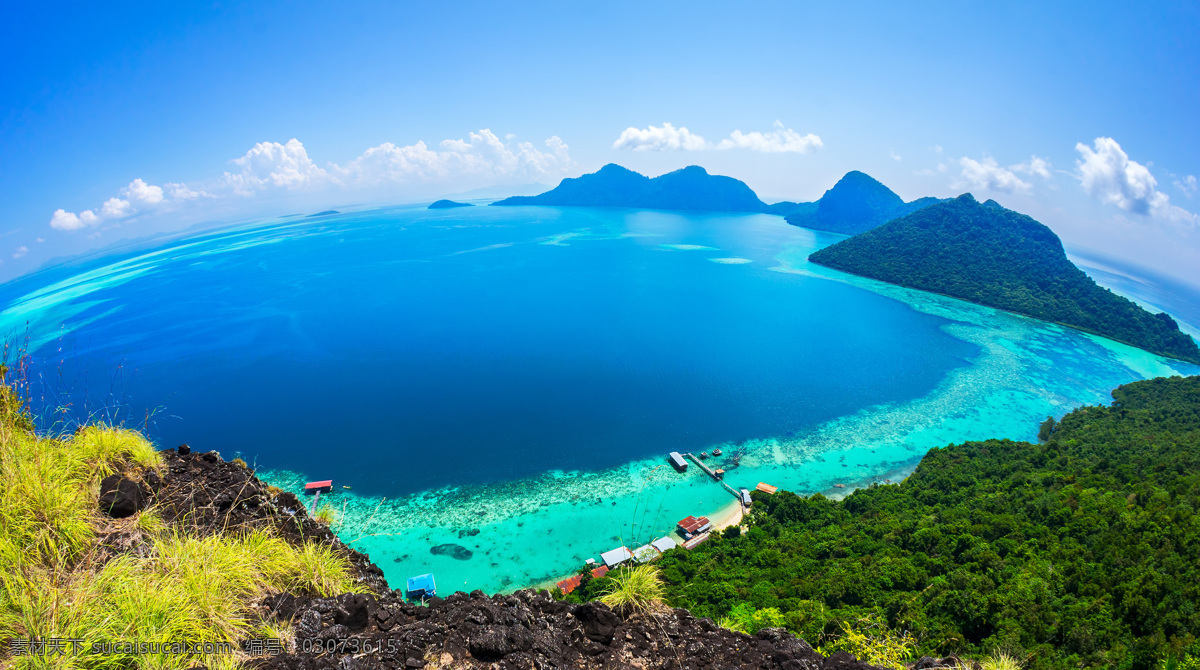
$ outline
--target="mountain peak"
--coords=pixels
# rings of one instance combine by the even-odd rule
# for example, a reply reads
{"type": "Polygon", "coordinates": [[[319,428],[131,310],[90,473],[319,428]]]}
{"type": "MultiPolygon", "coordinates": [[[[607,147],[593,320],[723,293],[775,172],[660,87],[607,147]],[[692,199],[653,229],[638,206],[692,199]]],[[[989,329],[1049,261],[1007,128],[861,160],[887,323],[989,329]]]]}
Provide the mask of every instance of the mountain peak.
{"type": "Polygon", "coordinates": [[[730,177],[709,174],[703,167],[691,165],[652,179],[616,164],[607,164],[596,172],[562,180],[558,187],[538,196],[509,198],[491,204],[500,206],[523,205],[626,207],[650,209],[744,212],[766,212],[767,207],[745,183],[730,177]]]}

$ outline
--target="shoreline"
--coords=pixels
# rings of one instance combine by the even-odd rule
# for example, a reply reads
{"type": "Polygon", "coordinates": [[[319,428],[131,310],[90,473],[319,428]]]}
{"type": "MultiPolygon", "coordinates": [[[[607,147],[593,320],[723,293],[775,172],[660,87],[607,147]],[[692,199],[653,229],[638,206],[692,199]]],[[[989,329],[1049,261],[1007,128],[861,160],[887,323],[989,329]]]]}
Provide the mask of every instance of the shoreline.
{"type": "MultiPolygon", "coordinates": [[[[740,525],[745,516],[745,510],[739,501],[731,500],[728,504],[720,508],[715,512],[705,514],[712,525],[710,533],[718,533],[729,526],[740,525]]],[[[570,572],[515,589],[528,588],[538,590],[545,589],[552,590],[557,588],[558,582],[573,576],[576,572],[570,572]]],[[[675,530],[666,534],[682,546],[682,539],[675,530]]]]}

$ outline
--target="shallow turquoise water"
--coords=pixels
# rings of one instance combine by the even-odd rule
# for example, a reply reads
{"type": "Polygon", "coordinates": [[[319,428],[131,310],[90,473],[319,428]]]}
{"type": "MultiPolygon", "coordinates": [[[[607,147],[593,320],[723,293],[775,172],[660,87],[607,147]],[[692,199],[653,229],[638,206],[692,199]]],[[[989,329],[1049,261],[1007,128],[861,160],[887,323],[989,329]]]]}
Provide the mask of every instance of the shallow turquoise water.
{"type": "Polygon", "coordinates": [[[632,547],[669,532],[678,518],[728,508],[732,496],[693,467],[679,475],[663,462],[669,450],[746,452],[728,482],[751,488],[760,481],[796,491],[840,493],[872,481],[900,478],[928,448],[968,439],[1033,437],[1042,418],[1103,401],[1117,384],[1160,374],[1195,374],[1198,369],[1055,325],[809,266],[806,256],[841,237],[789,227],[779,217],[549,208],[484,208],[430,212],[413,208],[389,208],[316,219],[264,221],[214,233],[148,243],[121,253],[77,261],[0,287],[0,328],[11,335],[27,329],[34,368],[31,388],[44,423],[66,431],[84,417],[143,426],[164,447],[182,442],[259,463],[267,480],[299,492],[304,480],[333,477],[339,488],[323,499],[343,513],[336,532],[381,564],[394,586],[410,575],[434,571],[442,591],[515,589],[569,573],[585,559],[623,544],[632,547]],[[456,545],[464,551],[430,553],[437,545],[456,545]]]}
{"type": "MultiPolygon", "coordinates": [[[[844,283],[907,304],[917,311],[947,319],[944,331],[980,348],[970,365],[950,372],[931,392],[907,401],[867,407],[790,436],[769,436],[749,441],[740,467],[727,473],[730,484],[752,488],[760,481],[801,493],[821,492],[837,496],[871,482],[900,481],[928,449],[974,438],[1036,439],[1037,426],[1048,414],[1058,418],[1079,405],[1110,402],[1110,389],[1123,383],[1161,375],[1198,374],[1199,368],[1071,329],[940,296],[905,289],[808,264],[805,258],[822,243],[815,239],[794,242],[776,256],[772,271],[844,283]]],[[[339,535],[373,556],[392,582],[431,569],[447,589],[513,589],[562,577],[585,559],[624,544],[631,548],[672,531],[675,521],[690,514],[713,513],[731,506],[731,496],[694,466],[682,475],[665,466],[660,458],[650,458],[601,472],[556,472],[499,486],[451,488],[393,500],[344,495],[339,535]],[[430,545],[456,543],[478,553],[467,561],[427,554],[430,545]]],[[[275,471],[273,481],[294,488],[301,478],[275,471]]],[[[736,445],[716,442],[708,447],[723,447],[727,455],[736,445]]]]}

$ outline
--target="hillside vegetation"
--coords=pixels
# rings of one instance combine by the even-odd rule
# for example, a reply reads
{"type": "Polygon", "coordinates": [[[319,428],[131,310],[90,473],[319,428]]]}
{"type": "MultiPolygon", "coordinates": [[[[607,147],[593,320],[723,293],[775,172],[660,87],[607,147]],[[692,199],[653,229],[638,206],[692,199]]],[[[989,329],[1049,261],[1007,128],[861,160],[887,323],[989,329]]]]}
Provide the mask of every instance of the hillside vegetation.
{"type": "Polygon", "coordinates": [[[106,515],[98,503],[101,479],[114,473],[136,478],[153,476],[163,469],[163,457],[136,431],[103,426],[87,427],[63,438],[39,437],[10,387],[0,385],[0,643],[0,666],[75,668],[187,668],[203,664],[211,668],[237,667],[245,658],[239,643],[249,638],[288,638],[273,623],[258,616],[250,607],[268,593],[287,591],[323,595],[362,590],[350,577],[347,562],[327,545],[312,543],[295,546],[265,528],[240,532],[207,532],[186,520],[168,524],[153,506],[121,520],[106,515]],[[211,644],[208,652],[154,653],[118,646],[95,654],[96,645],[121,645],[128,642],[179,643],[211,644]],[[38,653],[28,640],[69,640],[58,654],[38,653]]]}
{"type": "Polygon", "coordinates": [[[928,207],[815,252],[808,258],[813,262],[839,270],[917,289],[930,291],[1059,323],[1136,346],[1151,352],[1200,364],[1200,349],[1191,337],[1180,331],[1175,321],[1165,313],[1154,314],[1101,286],[1068,260],[1059,238],[1049,228],[1029,217],[1007,209],[990,200],[980,205],[969,193],[928,207]]]}
{"type": "Polygon", "coordinates": [[[711,540],[692,551],[669,551],[660,562],[670,604],[744,626],[757,620],[784,626],[816,645],[848,628],[870,626],[896,637],[910,630],[920,654],[1011,655],[1030,669],[1196,667],[1200,661],[1200,377],[1140,381],[1114,390],[1112,406],[1083,407],[1044,427],[1048,440],[1038,444],[1000,440],[964,443],[931,450],[904,483],[858,490],[841,501],[782,492],[772,497],[757,493],[749,532],[711,540]]]}

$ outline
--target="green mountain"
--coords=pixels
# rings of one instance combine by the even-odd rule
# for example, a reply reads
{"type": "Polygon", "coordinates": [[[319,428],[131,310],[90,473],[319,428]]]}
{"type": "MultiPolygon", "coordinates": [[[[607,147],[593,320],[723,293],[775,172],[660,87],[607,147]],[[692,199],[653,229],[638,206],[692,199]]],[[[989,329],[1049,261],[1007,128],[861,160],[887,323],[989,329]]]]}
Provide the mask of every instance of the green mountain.
{"type": "Polygon", "coordinates": [[[818,230],[849,234],[855,234],[869,230],[890,220],[939,202],[938,198],[926,197],[906,203],[897,195],[881,183],[862,172],[852,170],[842,178],[815,203],[804,203],[796,205],[786,215],[787,222],[793,225],[818,230]]]}
{"type": "Polygon", "coordinates": [[[1191,668],[1200,657],[1200,377],[1175,377],[1136,382],[1114,390],[1112,406],[1083,407],[1043,427],[1043,443],[990,440],[934,448],[903,483],[861,489],[840,501],[781,492],[772,496],[755,492],[750,531],[712,539],[691,551],[671,550],[659,561],[671,604],[701,616],[770,621],[811,640],[838,638],[844,623],[883,638],[887,631],[913,631],[920,654],[977,658],[1004,650],[1026,670],[1191,668]]]}
{"type": "Polygon", "coordinates": [[[1151,352],[1200,364],[1200,349],[1192,338],[1180,331],[1174,320],[1165,313],[1153,314],[1096,283],[1067,259],[1060,240],[1049,228],[1027,216],[1006,209],[991,200],[981,205],[969,194],[933,205],[820,250],[808,257],[811,261],[831,268],[900,285],[938,293],[1055,322],[1140,347],[1151,352]]]}
{"type": "Polygon", "coordinates": [[[541,205],[560,206],[621,207],[675,210],[741,212],[766,212],[768,208],[744,182],[730,177],[709,174],[700,166],[691,166],[653,178],[648,177],[615,164],[608,164],[596,172],[579,177],[565,179],[553,190],[534,196],[515,196],[490,204],[497,206],[541,205]]]}

